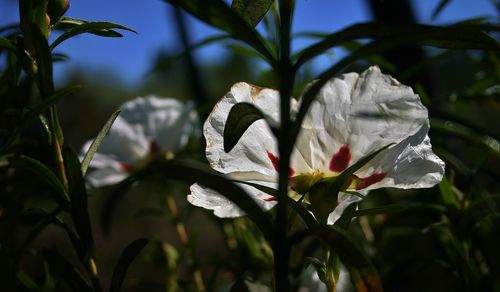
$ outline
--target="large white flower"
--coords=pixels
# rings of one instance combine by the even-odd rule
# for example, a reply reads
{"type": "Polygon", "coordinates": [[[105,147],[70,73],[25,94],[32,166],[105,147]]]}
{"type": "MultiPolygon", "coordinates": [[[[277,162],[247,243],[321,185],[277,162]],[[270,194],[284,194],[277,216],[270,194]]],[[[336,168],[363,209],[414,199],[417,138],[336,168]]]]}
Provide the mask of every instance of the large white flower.
{"type": "MultiPolygon", "coordinates": [[[[197,126],[198,118],[191,104],[185,105],[177,100],[169,98],[161,98],[153,96],[139,97],[125,103],[121,107],[121,111],[111,128],[108,134],[103,140],[90,165],[91,169],[86,177],[90,184],[97,187],[114,184],[122,180],[142,162],[152,155],[162,152],[177,152],[186,145],[191,135],[199,130],[197,126]]],[[[91,141],[87,141],[83,147],[82,151],[84,155],[90,146],[91,141]]]]}
{"type": "MultiPolygon", "coordinates": [[[[401,84],[390,76],[381,73],[379,67],[372,67],[360,74],[350,73],[330,80],[323,87],[312,104],[301,126],[301,130],[291,156],[290,181],[290,195],[307,192],[310,186],[322,178],[336,176],[361,158],[388,145],[393,144],[356,172],[348,189],[363,192],[376,188],[391,187],[407,189],[432,187],[441,180],[444,172],[444,164],[432,151],[428,136],[429,124],[427,111],[411,88],[401,84]]],[[[259,88],[245,83],[237,83],[216,105],[204,125],[204,135],[207,141],[206,156],[212,168],[237,180],[254,183],[277,188],[278,162],[277,143],[266,123],[262,119],[251,125],[234,148],[228,154],[223,151],[223,133],[228,114],[232,106],[239,102],[251,102],[274,122],[279,124],[279,93],[275,90],[259,88]]],[[[213,210],[218,217],[234,217],[244,215],[239,208],[217,193],[198,184],[193,184],[188,199],[191,204],[213,210]]],[[[251,186],[241,184],[263,208],[269,209],[276,203],[273,197],[251,186]]],[[[339,204],[329,219],[330,223],[336,220],[346,206],[360,198],[342,192],[339,196],[339,204]]],[[[297,103],[292,101],[292,117],[297,109],[297,103]]]]}

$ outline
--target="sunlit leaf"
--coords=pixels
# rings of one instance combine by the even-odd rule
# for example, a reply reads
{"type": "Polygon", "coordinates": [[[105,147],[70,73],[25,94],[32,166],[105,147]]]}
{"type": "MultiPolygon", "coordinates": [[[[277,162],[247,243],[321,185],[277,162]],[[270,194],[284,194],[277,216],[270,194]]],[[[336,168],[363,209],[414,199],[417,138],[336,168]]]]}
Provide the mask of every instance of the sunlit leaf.
{"type": "Polygon", "coordinates": [[[122,35],[112,30],[115,29],[120,29],[136,33],[134,30],[125,26],[113,23],[107,22],[83,22],[82,24],[76,25],[69,29],[58,37],[50,46],[50,50],[53,50],[58,45],[64,41],[70,38],[79,34],[86,33],[90,33],[95,34],[100,36],[113,37],[121,37],[122,35]]]}
{"type": "Polygon", "coordinates": [[[233,0],[231,8],[251,27],[255,27],[262,19],[270,8],[274,0],[233,0]]]}
{"type": "Polygon", "coordinates": [[[99,147],[102,142],[102,141],[107,134],[111,128],[115,120],[118,116],[121,111],[117,109],[110,117],[106,122],[96,137],[92,142],[83,159],[81,163],[81,171],[83,176],[85,175],[93,157],[95,153],[99,147]]]}
{"type": "Polygon", "coordinates": [[[274,65],[276,61],[272,53],[265,44],[263,40],[256,30],[248,26],[246,22],[241,18],[225,3],[219,0],[164,0],[174,5],[180,7],[202,21],[226,32],[235,38],[243,41],[263,55],[270,64],[274,65]]]}
{"type": "Polygon", "coordinates": [[[250,126],[256,121],[260,119],[264,118],[263,113],[252,104],[248,103],[238,103],[232,107],[230,111],[224,128],[223,138],[224,150],[226,153],[231,151],[245,132],[249,126],[250,126]]]}
{"type": "Polygon", "coordinates": [[[145,238],[141,238],[134,241],[127,246],[122,252],[116,265],[112,275],[111,282],[109,290],[111,292],[117,292],[121,291],[121,287],[124,280],[127,272],[130,265],[133,261],[147,244],[148,244],[149,240],[145,238]]]}

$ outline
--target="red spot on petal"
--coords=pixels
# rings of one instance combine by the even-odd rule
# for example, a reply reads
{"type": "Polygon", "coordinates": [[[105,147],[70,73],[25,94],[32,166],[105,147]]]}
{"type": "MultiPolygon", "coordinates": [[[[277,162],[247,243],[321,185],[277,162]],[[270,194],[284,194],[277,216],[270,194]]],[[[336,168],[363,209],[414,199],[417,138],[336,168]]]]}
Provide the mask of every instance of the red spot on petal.
{"type": "MultiPolygon", "coordinates": [[[[278,172],[279,172],[279,167],[280,159],[276,156],[270,152],[268,150],[267,152],[268,158],[270,159],[273,165],[274,169],[278,172]]],[[[294,175],[294,170],[291,168],[289,168],[289,175],[290,177],[294,175]]]]}
{"type": "Polygon", "coordinates": [[[357,178],[356,176],[356,185],[355,189],[358,190],[359,190],[363,189],[380,181],[385,178],[386,174],[387,173],[375,173],[367,177],[361,178],[357,178]]]}
{"type": "Polygon", "coordinates": [[[273,201],[277,201],[277,198],[275,197],[271,197],[263,199],[264,201],[269,202],[273,201]]]}
{"type": "Polygon", "coordinates": [[[351,160],[351,153],[348,145],[347,144],[343,144],[340,148],[333,156],[330,162],[330,170],[334,172],[341,172],[345,170],[348,166],[348,165],[351,160]]]}
{"type": "Polygon", "coordinates": [[[135,167],[131,164],[124,162],[119,162],[119,165],[122,171],[129,173],[133,172],[134,168],[135,167]]]}
{"type": "Polygon", "coordinates": [[[157,141],[154,138],[149,141],[149,148],[150,154],[157,154],[161,152],[161,148],[157,141]]]}

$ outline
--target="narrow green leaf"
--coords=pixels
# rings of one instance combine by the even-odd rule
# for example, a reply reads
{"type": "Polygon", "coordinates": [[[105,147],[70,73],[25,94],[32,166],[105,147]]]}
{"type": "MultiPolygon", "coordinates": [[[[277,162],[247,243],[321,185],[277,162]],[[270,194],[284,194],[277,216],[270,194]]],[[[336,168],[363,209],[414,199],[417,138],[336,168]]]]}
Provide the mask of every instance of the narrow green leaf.
{"type": "Polygon", "coordinates": [[[431,18],[434,20],[441,12],[451,1],[452,0],[441,0],[439,4],[437,5],[432,14],[431,18]]]}
{"type": "Polygon", "coordinates": [[[99,132],[98,134],[91,144],[81,163],[81,171],[83,176],[85,175],[87,171],[93,157],[98,148],[102,142],[104,138],[108,133],[112,126],[115,120],[118,116],[121,111],[117,109],[110,117],[106,122],[103,127],[99,132]]]}
{"type": "Polygon", "coordinates": [[[310,232],[323,240],[339,257],[341,261],[347,268],[351,277],[353,283],[357,291],[368,291],[372,292],[383,291],[382,285],[378,273],[366,254],[359,248],[354,239],[351,238],[346,231],[339,227],[334,225],[335,226],[319,226],[310,232]]]}
{"type": "MultiPolygon", "coordinates": [[[[299,202],[287,196],[288,200],[288,204],[299,215],[306,225],[310,228],[315,228],[318,223],[312,214],[299,202]]],[[[256,188],[263,192],[264,192],[272,196],[277,197],[278,195],[278,190],[265,186],[259,185],[259,184],[242,181],[236,181],[234,182],[245,184],[256,188]]]]}
{"type": "Polygon", "coordinates": [[[500,142],[494,138],[486,135],[477,134],[475,131],[463,125],[446,120],[431,118],[430,122],[432,130],[435,131],[459,137],[474,143],[482,146],[490,151],[494,155],[497,157],[500,157],[500,142]]]}
{"type": "Polygon", "coordinates": [[[273,0],[233,0],[231,8],[235,11],[235,13],[241,17],[250,27],[254,27],[260,22],[267,12],[271,7],[273,0]]]}
{"type": "Polygon", "coordinates": [[[63,208],[69,205],[69,198],[65,188],[61,181],[58,178],[49,168],[39,161],[32,158],[25,156],[21,155],[9,158],[10,163],[17,169],[25,171],[31,174],[33,174],[30,178],[38,180],[52,190],[51,194],[54,196],[54,200],[63,208]]]}
{"type": "Polygon", "coordinates": [[[369,39],[390,41],[396,46],[411,43],[442,48],[457,49],[469,49],[498,50],[500,46],[496,40],[483,32],[486,31],[499,31],[500,27],[495,25],[486,25],[461,23],[456,25],[444,26],[436,26],[417,24],[401,24],[395,25],[379,23],[362,23],[353,25],[343,30],[330,34],[323,40],[303,50],[300,54],[294,66],[297,68],[309,60],[319,55],[332,48],[340,45],[344,42],[350,41],[356,39],[369,39]]]}
{"type": "Polygon", "coordinates": [[[311,207],[318,220],[324,224],[326,223],[328,216],[336,207],[338,203],[337,200],[339,192],[345,190],[355,172],[372,160],[375,156],[393,144],[389,144],[365,156],[345,170],[338,176],[333,178],[324,179],[312,186],[309,196],[311,203],[311,207]]]}
{"type": "Polygon", "coordinates": [[[64,148],[63,151],[64,162],[68,183],[69,192],[71,200],[70,209],[71,216],[74,222],[77,232],[80,237],[86,256],[93,252],[94,244],[91,228],[90,217],[89,218],[87,195],[84,179],[82,175],[80,163],[77,154],[70,148],[64,148]]]}
{"type": "Polygon", "coordinates": [[[33,279],[28,275],[21,270],[20,269],[17,273],[17,278],[20,283],[27,289],[30,291],[40,291],[40,289],[33,279]]]}
{"type": "Polygon", "coordinates": [[[62,277],[61,277],[67,284],[71,291],[80,292],[92,292],[94,291],[87,280],[85,278],[76,268],[73,264],[68,261],[64,256],[60,255],[57,251],[53,250],[44,250],[42,253],[49,263],[50,267],[56,270],[62,277]]]}
{"type": "Polygon", "coordinates": [[[82,87],[78,85],[73,85],[61,89],[56,91],[50,96],[44,100],[37,106],[26,113],[24,119],[24,123],[27,123],[37,118],[38,116],[43,114],[63,98],[79,90],[82,87]]]}
{"type": "Polygon", "coordinates": [[[443,177],[440,183],[438,184],[442,200],[445,205],[450,206],[458,210],[460,208],[461,204],[461,203],[453,190],[452,186],[450,182],[447,177],[448,176],[443,176],[443,177]]]}
{"type": "Polygon", "coordinates": [[[348,229],[352,220],[355,216],[357,207],[358,206],[357,202],[353,202],[345,208],[345,209],[339,218],[334,224],[334,225],[339,227],[345,230],[349,230],[348,229]]]}
{"type": "Polygon", "coordinates": [[[268,239],[272,238],[273,234],[272,223],[269,214],[263,211],[262,209],[246,191],[224,176],[217,173],[200,163],[190,161],[176,160],[156,160],[143,169],[136,172],[120,183],[106,201],[102,210],[101,222],[102,228],[104,233],[108,233],[115,207],[126,191],[134,182],[139,181],[149,176],[151,173],[162,174],[165,179],[178,180],[190,184],[197,182],[216,191],[242,209],[268,239]]]}
{"type": "Polygon", "coordinates": [[[410,203],[406,203],[402,204],[392,204],[373,208],[356,210],[353,215],[354,217],[367,216],[386,214],[401,213],[413,209],[427,209],[434,210],[441,213],[445,213],[446,209],[444,206],[436,204],[411,203],[410,203]]]}
{"type": "Polygon", "coordinates": [[[161,58],[157,63],[152,70],[154,72],[162,69],[163,68],[167,68],[172,65],[173,62],[181,58],[187,54],[196,50],[204,47],[207,45],[217,42],[231,39],[230,35],[222,34],[224,35],[219,35],[208,37],[194,44],[190,45],[187,49],[180,53],[172,56],[168,56],[165,58],[161,58]]]}
{"type": "Polygon", "coordinates": [[[17,52],[16,47],[12,41],[6,38],[2,37],[0,37],[0,49],[6,49],[12,52],[12,53],[16,53],[17,52]]]}
{"type": "Polygon", "coordinates": [[[224,151],[227,153],[231,151],[245,132],[249,126],[250,126],[256,121],[260,119],[264,118],[263,113],[252,104],[248,103],[238,103],[232,107],[230,111],[224,128],[223,138],[224,151]]]}
{"type": "Polygon", "coordinates": [[[180,7],[195,17],[206,23],[222,30],[226,32],[235,38],[243,41],[263,55],[268,62],[274,67],[276,64],[276,59],[273,54],[268,48],[260,35],[253,28],[249,27],[245,21],[241,18],[225,3],[219,0],[192,0],[188,1],[180,0],[164,0],[174,5],[180,7]]]}
{"type": "Polygon", "coordinates": [[[108,37],[121,37],[122,35],[118,33],[113,31],[112,29],[120,29],[136,33],[138,33],[132,29],[118,24],[107,22],[86,22],[79,25],[73,27],[68,30],[58,37],[50,46],[50,50],[53,50],[58,45],[62,42],[76,35],[84,33],[90,33],[108,37]]]}
{"type": "Polygon", "coordinates": [[[129,267],[132,262],[147,244],[148,244],[149,240],[145,238],[141,238],[136,240],[131,243],[123,250],[115,267],[113,273],[109,290],[111,292],[120,292],[123,281],[127,273],[129,267]]]}

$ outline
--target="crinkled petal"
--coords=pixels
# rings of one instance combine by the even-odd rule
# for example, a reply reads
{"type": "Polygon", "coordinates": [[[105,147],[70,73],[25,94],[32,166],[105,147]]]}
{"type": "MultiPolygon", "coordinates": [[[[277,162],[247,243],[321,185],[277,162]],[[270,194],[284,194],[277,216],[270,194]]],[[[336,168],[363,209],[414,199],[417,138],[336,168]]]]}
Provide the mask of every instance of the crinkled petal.
{"type": "MultiPolygon", "coordinates": [[[[196,184],[191,185],[190,190],[191,192],[186,199],[193,205],[214,211],[214,215],[221,218],[233,218],[242,216],[246,214],[236,205],[217,192],[196,183],[196,184]]],[[[263,208],[263,210],[269,210],[277,203],[274,201],[265,200],[273,197],[255,188],[245,184],[237,184],[241,187],[253,198],[255,202],[263,208]]],[[[248,181],[250,182],[274,188],[276,188],[276,184],[274,183],[254,181],[248,181]]]]}
{"type": "MultiPolygon", "coordinates": [[[[231,109],[236,103],[243,102],[252,103],[264,113],[273,123],[277,123],[278,119],[279,105],[279,96],[277,91],[269,89],[264,89],[245,83],[237,83],[232,87],[230,92],[226,94],[224,98],[216,104],[204,125],[204,135],[207,143],[206,154],[212,168],[222,173],[228,174],[237,172],[252,173],[257,173],[276,178],[277,172],[270,155],[278,157],[276,141],[269,127],[264,120],[257,121],[250,126],[233,149],[227,154],[223,148],[223,137],[224,129],[228,115],[231,109]]],[[[299,157],[292,161],[292,167],[301,170],[307,167],[299,157]]]]}
{"type": "Polygon", "coordinates": [[[444,174],[445,168],[444,162],[437,156],[433,153],[428,134],[429,126],[427,122],[417,133],[407,138],[395,146],[387,149],[380,153],[356,174],[361,177],[369,175],[373,173],[385,173],[385,177],[381,181],[366,188],[367,189],[374,189],[384,187],[393,187],[405,189],[414,188],[426,188],[431,187],[440,182],[444,174]]]}
{"type": "Polygon", "coordinates": [[[407,137],[416,133],[427,120],[427,111],[420,101],[418,95],[414,94],[411,88],[401,84],[390,76],[381,73],[379,67],[372,67],[360,74],[354,73],[345,74],[328,82],[320,91],[304,120],[299,138],[296,146],[307,162],[311,164],[314,169],[327,170],[331,157],[344,145],[348,145],[352,156],[352,163],[372,152],[392,143],[398,143],[407,137]]]}
{"type": "MultiPolygon", "coordinates": [[[[348,206],[358,202],[362,199],[358,196],[349,194],[347,193],[341,192],[339,193],[339,197],[338,199],[339,203],[332,213],[330,213],[328,218],[327,220],[327,224],[334,224],[340,217],[348,206]]],[[[362,194],[366,194],[366,192],[359,192],[362,194]]]]}

